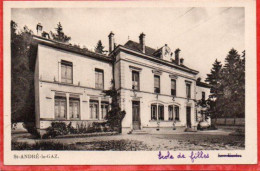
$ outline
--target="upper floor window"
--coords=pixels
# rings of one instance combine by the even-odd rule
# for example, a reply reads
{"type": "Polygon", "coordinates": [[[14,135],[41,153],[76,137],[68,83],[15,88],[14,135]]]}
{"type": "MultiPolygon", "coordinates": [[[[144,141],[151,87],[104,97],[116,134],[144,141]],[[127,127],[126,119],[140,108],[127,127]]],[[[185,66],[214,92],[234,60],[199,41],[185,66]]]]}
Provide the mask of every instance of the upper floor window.
{"type": "Polygon", "coordinates": [[[186,83],[186,94],[187,98],[191,98],[191,84],[190,83],[186,83]]]}
{"type": "Polygon", "coordinates": [[[61,82],[66,83],[71,83],[69,84],[73,83],[73,71],[72,69],[73,67],[71,62],[65,61],[62,60],[61,63],[61,82]]]}
{"type": "Polygon", "coordinates": [[[160,93],[160,76],[156,75],[154,75],[154,93],[160,93]]]}
{"type": "Polygon", "coordinates": [[[176,80],[172,79],[171,80],[171,94],[172,96],[176,96],[176,80]]]}
{"type": "Polygon", "coordinates": [[[202,92],[202,100],[205,100],[205,92],[202,92]]]}
{"type": "Polygon", "coordinates": [[[98,89],[104,89],[104,74],[103,70],[97,69],[95,69],[95,88],[98,89]]]}
{"type": "Polygon", "coordinates": [[[139,72],[135,71],[132,71],[132,89],[135,90],[139,90],[139,72]]]}

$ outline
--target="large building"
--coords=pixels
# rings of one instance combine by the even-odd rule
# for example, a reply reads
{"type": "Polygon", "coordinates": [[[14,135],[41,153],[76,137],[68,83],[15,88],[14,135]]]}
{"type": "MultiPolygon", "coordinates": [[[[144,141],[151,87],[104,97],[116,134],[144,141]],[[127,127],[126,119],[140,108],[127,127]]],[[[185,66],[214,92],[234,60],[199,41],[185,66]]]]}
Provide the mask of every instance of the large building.
{"type": "Polygon", "coordinates": [[[42,133],[54,121],[63,121],[67,123],[71,122],[74,126],[82,123],[90,125],[93,122],[104,122],[106,114],[110,109],[111,97],[105,96],[102,90],[109,90],[112,86],[111,81],[114,80],[116,89],[119,95],[119,100],[121,109],[127,111],[122,123],[123,133],[127,133],[133,130],[143,130],[148,131],[158,127],[162,129],[172,129],[174,124],[177,128],[196,130],[198,122],[203,118],[200,113],[199,109],[196,105],[196,100],[205,99],[209,96],[210,90],[208,85],[197,80],[198,71],[192,69],[184,65],[184,59],[180,57],[180,49],[176,49],[174,52],[166,45],[156,50],[145,45],[145,34],[141,33],[138,43],[130,40],[123,45],[119,45],[115,47],[114,35],[111,31],[109,35],[109,54],[107,55],[96,53],[83,49],[51,40],[44,34],[40,34],[33,39],[37,42],[37,54],[35,68],[35,89],[36,123],[37,129],[42,133]]]}

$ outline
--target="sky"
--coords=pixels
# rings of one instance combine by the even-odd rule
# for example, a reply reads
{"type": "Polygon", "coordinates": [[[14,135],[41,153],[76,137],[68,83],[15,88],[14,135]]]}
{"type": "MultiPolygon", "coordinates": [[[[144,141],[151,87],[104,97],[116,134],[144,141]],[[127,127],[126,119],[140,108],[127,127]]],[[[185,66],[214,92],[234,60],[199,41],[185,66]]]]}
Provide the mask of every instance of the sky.
{"type": "Polygon", "coordinates": [[[125,44],[129,39],[134,41],[139,42],[139,36],[142,32],[146,34],[146,45],[155,49],[159,48],[167,44],[173,52],[176,48],[181,48],[180,57],[184,58],[184,64],[191,68],[199,71],[199,76],[204,80],[212,67],[213,62],[217,59],[223,63],[226,56],[231,48],[235,48],[240,54],[245,48],[245,12],[243,7],[218,7],[202,8],[198,7],[194,8],[191,7],[187,8],[166,7],[162,8],[16,8],[12,9],[12,14],[11,19],[17,23],[19,29],[26,25],[36,34],[36,27],[37,23],[41,23],[45,32],[54,31],[58,22],[61,22],[65,34],[71,37],[71,43],[80,45],[81,47],[85,46],[93,51],[99,39],[108,50],[108,35],[112,30],[115,35],[115,40],[116,44],[125,44]]]}

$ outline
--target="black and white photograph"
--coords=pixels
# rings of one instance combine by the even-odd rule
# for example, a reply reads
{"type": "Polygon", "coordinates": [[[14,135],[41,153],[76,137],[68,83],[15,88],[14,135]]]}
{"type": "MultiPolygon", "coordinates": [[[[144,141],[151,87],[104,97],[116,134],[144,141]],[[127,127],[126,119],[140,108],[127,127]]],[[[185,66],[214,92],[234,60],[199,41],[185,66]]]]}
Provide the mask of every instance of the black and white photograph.
{"type": "Polygon", "coordinates": [[[56,6],[40,5],[35,2],[33,6],[10,6],[8,20],[5,20],[5,31],[8,30],[9,51],[8,62],[10,97],[9,101],[8,128],[9,145],[12,159],[21,159],[25,153],[32,151],[38,154],[45,151],[57,152],[59,162],[64,154],[69,158],[69,152],[91,155],[95,152],[95,156],[101,154],[106,164],[116,151],[116,156],[122,154],[135,156],[131,152],[139,152],[139,158],[153,152],[149,157],[159,162],[174,158],[175,162],[188,163],[202,162],[206,163],[242,161],[247,149],[256,147],[256,121],[256,110],[254,76],[255,62],[254,41],[248,45],[249,35],[247,22],[253,21],[247,15],[253,1],[248,0],[237,4],[211,3],[202,6],[195,3],[175,5],[174,1],[160,3],[153,2],[128,4],[121,7],[116,2],[103,2],[101,7],[96,2],[74,5],[56,6]],[[185,161],[177,161],[177,154],[179,158],[190,158],[185,161]],[[253,130],[251,135],[246,131],[253,130]]]}

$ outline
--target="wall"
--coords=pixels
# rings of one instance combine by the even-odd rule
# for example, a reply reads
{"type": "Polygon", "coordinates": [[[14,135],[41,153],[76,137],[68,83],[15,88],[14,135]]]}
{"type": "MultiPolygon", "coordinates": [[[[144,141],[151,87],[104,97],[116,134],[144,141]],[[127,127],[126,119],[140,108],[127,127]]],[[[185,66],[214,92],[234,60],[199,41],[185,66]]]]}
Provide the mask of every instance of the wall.
{"type": "Polygon", "coordinates": [[[108,89],[111,87],[112,73],[112,64],[107,62],[102,61],[88,57],[69,52],[57,49],[42,45],[39,45],[38,49],[39,65],[39,76],[40,80],[48,81],[52,82],[57,81],[55,82],[60,82],[61,78],[60,64],[61,60],[69,61],[73,63],[73,84],[91,88],[95,88],[95,68],[102,69],[104,72],[104,89],[108,89]]]}
{"type": "MultiPolygon", "coordinates": [[[[39,45],[38,50],[35,73],[36,107],[36,123],[39,128],[43,129],[49,126],[51,122],[56,120],[55,117],[54,105],[55,103],[55,93],[65,93],[67,99],[71,96],[77,96],[80,101],[80,118],[72,122],[78,122],[78,120],[86,120],[90,121],[89,104],[90,100],[95,100],[99,101],[99,105],[103,101],[110,102],[110,98],[104,96],[103,90],[95,89],[95,68],[102,69],[104,72],[104,89],[106,90],[110,89],[111,85],[112,75],[112,64],[107,62],[102,61],[76,54],[56,49],[42,45],[39,45]],[[61,78],[60,64],[61,60],[65,60],[73,63],[73,84],[66,84],[60,82],[61,78]]],[[[68,116],[65,121],[71,120],[68,116]]],[[[68,109],[68,102],[67,107],[68,109]]]]}
{"type": "Polygon", "coordinates": [[[189,106],[191,107],[191,120],[192,126],[196,126],[195,117],[195,102],[194,102],[196,95],[195,86],[196,88],[196,79],[195,75],[170,67],[147,60],[122,52],[121,52],[116,56],[117,62],[116,67],[120,72],[120,80],[118,82],[120,89],[120,94],[121,108],[126,111],[126,115],[124,119],[122,124],[124,128],[132,128],[132,101],[140,101],[140,108],[141,128],[152,127],[157,127],[157,121],[151,121],[151,103],[159,103],[164,105],[164,121],[160,121],[160,127],[173,127],[173,121],[168,121],[168,105],[176,105],[180,107],[179,115],[181,120],[176,122],[176,126],[186,126],[186,107],[189,106]],[[140,90],[135,93],[132,90],[132,70],[138,70],[140,79],[140,90]],[[156,75],[152,72],[156,70],[161,71],[160,78],[160,89],[161,91],[157,99],[157,95],[154,92],[154,75],[156,75]],[[171,95],[171,80],[170,75],[174,75],[178,78],[176,80],[177,88],[177,95],[174,99],[171,95]],[[188,100],[186,97],[186,81],[191,81],[191,99],[188,100]]]}

